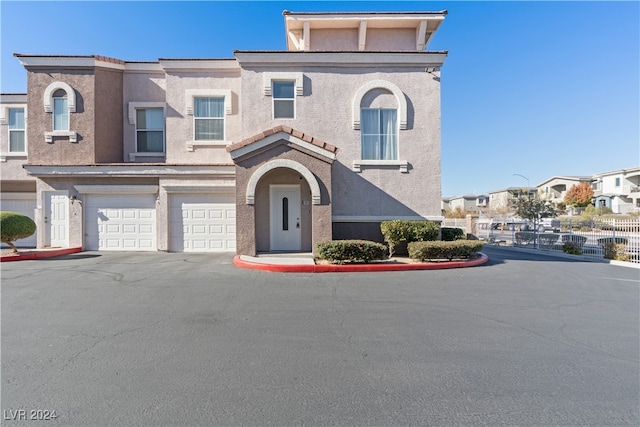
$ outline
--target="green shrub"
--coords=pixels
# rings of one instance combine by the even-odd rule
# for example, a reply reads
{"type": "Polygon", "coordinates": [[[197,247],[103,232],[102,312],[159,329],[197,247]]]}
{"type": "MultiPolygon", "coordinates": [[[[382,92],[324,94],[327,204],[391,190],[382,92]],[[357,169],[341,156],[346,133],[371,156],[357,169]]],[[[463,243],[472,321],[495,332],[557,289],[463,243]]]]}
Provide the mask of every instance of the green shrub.
{"type": "MultiPolygon", "coordinates": [[[[631,258],[625,254],[626,248],[626,243],[617,243],[613,241],[607,241],[602,245],[604,250],[604,258],[606,259],[615,260],[626,261],[631,258]]],[[[603,238],[598,240],[604,240],[603,238]]]]}
{"type": "Polygon", "coordinates": [[[439,224],[431,221],[416,221],[394,220],[382,221],[380,226],[384,239],[389,244],[389,256],[392,256],[398,243],[404,241],[408,243],[418,241],[432,241],[436,239],[440,230],[439,224]]]}
{"type": "Polygon", "coordinates": [[[574,255],[582,255],[582,251],[581,246],[583,246],[575,242],[571,241],[565,241],[562,247],[563,252],[574,255]]]}
{"type": "Polygon", "coordinates": [[[467,259],[472,255],[480,251],[483,246],[482,242],[475,240],[458,240],[454,241],[431,241],[411,242],[408,246],[410,258],[422,261],[429,260],[446,259],[451,260],[455,258],[467,259]]]}
{"type": "Polygon", "coordinates": [[[386,258],[386,246],[380,243],[362,240],[333,240],[317,244],[317,252],[320,259],[329,261],[335,263],[342,264],[346,262],[365,263],[375,260],[381,260],[386,258]]]}
{"type": "Polygon", "coordinates": [[[19,252],[13,243],[13,242],[20,239],[26,238],[34,234],[36,230],[36,225],[32,219],[24,215],[18,213],[6,211],[2,211],[0,214],[0,240],[10,246],[13,252],[19,252]]]}
{"type": "Polygon", "coordinates": [[[461,240],[466,237],[464,232],[461,228],[457,228],[441,227],[441,240],[446,241],[450,241],[461,240]]]}

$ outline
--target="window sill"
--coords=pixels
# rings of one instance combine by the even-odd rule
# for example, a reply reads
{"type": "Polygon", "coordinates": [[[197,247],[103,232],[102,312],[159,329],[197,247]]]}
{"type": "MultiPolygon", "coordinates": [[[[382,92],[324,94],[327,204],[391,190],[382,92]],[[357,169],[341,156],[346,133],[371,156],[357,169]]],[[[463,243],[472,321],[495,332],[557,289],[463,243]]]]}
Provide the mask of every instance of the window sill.
{"type": "Polygon", "coordinates": [[[48,144],[53,142],[53,137],[67,137],[69,138],[69,142],[76,143],[77,141],[77,133],[73,131],[63,131],[57,130],[59,131],[45,132],[45,140],[48,144]]]}
{"type": "Polygon", "coordinates": [[[0,162],[5,163],[3,162],[7,162],[7,159],[16,158],[27,158],[27,152],[10,152],[6,153],[0,153],[0,162]]]}
{"type": "Polygon", "coordinates": [[[146,153],[142,152],[138,152],[134,153],[129,153],[129,159],[132,163],[136,161],[138,157],[154,157],[163,158],[165,157],[165,153],[149,152],[146,153]]]}
{"type": "Polygon", "coordinates": [[[405,160],[353,160],[352,170],[355,172],[361,172],[362,167],[369,167],[376,168],[385,167],[398,168],[401,173],[408,173],[408,162],[405,160]]]}
{"type": "Polygon", "coordinates": [[[200,140],[201,141],[189,141],[186,143],[187,151],[192,152],[197,148],[212,147],[225,147],[231,144],[229,141],[217,140],[208,140],[204,141],[200,140]]]}

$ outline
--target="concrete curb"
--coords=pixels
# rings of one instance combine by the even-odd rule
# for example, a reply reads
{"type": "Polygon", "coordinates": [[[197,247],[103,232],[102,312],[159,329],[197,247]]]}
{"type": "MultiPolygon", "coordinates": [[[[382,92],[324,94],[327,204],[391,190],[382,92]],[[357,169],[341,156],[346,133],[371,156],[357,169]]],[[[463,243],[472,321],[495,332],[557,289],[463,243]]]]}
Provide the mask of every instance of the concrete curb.
{"type": "Polygon", "coordinates": [[[595,258],[583,255],[574,255],[552,251],[543,250],[539,250],[524,248],[508,246],[493,245],[486,243],[484,244],[494,248],[537,255],[542,255],[570,260],[608,264],[617,266],[640,269],[640,263],[636,263],[624,261],[610,260],[602,258],[595,258]]]}
{"type": "Polygon", "coordinates": [[[480,258],[467,261],[458,261],[404,264],[362,264],[340,265],[292,265],[274,264],[255,262],[244,260],[237,254],[234,258],[234,265],[243,268],[266,271],[279,272],[314,273],[339,272],[374,272],[397,271],[434,270],[471,267],[480,265],[486,263],[489,259],[486,254],[480,252],[480,258]]]}
{"type": "Polygon", "coordinates": [[[38,250],[31,252],[19,253],[15,254],[11,253],[0,256],[0,262],[7,262],[29,260],[41,259],[82,252],[82,247],[75,247],[73,248],[66,248],[54,249],[38,250]]]}

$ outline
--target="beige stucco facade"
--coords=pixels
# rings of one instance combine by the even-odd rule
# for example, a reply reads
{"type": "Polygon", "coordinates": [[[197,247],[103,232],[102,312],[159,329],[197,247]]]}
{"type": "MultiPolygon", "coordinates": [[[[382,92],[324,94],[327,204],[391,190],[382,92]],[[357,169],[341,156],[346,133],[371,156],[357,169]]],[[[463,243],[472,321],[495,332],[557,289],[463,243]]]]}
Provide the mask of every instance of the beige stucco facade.
{"type": "MultiPolygon", "coordinates": [[[[154,235],[146,247],[155,250],[176,250],[176,234],[194,230],[225,235],[218,240],[211,238],[205,250],[233,250],[248,255],[274,250],[271,224],[273,188],[299,188],[300,241],[295,250],[310,252],[319,241],[348,237],[379,239],[379,222],[386,219],[440,219],[440,69],[448,53],[425,51],[425,47],[447,13],[299,14],[285,12],[287,51],[237,51],[228,59],[160,59],[156,62],[128,62],[97,56],[60,56],[16,55],[28,72],[28,160],[23,159],[30,182],[37,183],[38,246],[49,246],[52,241],[89,248],[110,240],[108,229],[148,227],[154,235]],[[397,111],[397,156],[383,160],[362,159],[361,109],[389,109],[397,111]],[[203,97],[223,98],[223,137],[215,140],[196,139],[195,99],[203,97]],[[138,151],[141,132],[136,113],[139,109],[162,109],[162,151],[138,151]],[[293,118],[275,118],[272,84],[277,81],[294,82],[293,118]],[[69,130],[53,132],[51,105],[53,92],[62,88],[69,96],[69,130]],[[64,239],[54,239],[48,222],[54,204],[65,211],[64,239]],[[139,224],[128,224],[108,215],[140,216],[139,224]],[[199,222],[199,214],[212,219],[211,223],[199,222]],[[98,219],[102,229],[90,222],[98,219]]],[[[114,238],[129,244],[136,245],[136,236],[114,238]]],[[[185,235],[184,250],[197,248],[185,235]]]]}

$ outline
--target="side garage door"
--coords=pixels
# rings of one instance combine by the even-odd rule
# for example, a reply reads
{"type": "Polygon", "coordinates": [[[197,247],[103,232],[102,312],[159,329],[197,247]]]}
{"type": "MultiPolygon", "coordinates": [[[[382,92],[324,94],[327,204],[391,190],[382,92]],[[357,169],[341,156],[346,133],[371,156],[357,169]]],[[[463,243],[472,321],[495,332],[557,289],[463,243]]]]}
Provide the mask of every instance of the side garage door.
{"type": "MultiPolygon", "coordinates": [[[[5,211],[9,211],[19,213],[25,215],[34,220],[34,212],[36,208],[36,193],[2,193],[0,196],[0,210],[5,211]]],[[[36,247],[37,240],[36,237],[36,232],[33,235],[25,239],[17,240],[14,244],[18,247],[29,248],[36,247]]],[[[2,247],[9,247],[3,244],[2,247]]]]}
{"type": "Polygon", "coordinates": [[[175,194],[170,197],[170,210],[169,214],[170,230],[170,250],[174,252],[220,252],[235,251],[236,232],[235,227],[235,195],[231,193],[223,193],[219,194],[175,194]]]}
{"type": "Polygon", "coordinates": [[[85,199],[85,249],[91,250],[156,251],[156,197],[152,195],[87,195],[85,199]]]}

